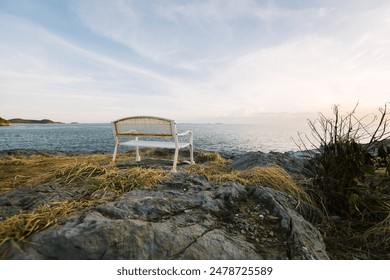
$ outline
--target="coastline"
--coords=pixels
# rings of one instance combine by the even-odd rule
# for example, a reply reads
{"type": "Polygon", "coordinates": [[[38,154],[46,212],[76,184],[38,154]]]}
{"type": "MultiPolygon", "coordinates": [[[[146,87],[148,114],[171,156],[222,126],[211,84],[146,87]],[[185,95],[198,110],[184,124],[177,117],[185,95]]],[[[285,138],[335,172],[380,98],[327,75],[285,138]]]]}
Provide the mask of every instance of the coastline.
{"type": "Polygon", "coordinates": [[[12,125],[9,121],[0,117],[0,127],[3,126],[8,126],[12,125]]]}
{"type": "Polygon", "coordinates": [[[246,177],[247,171],[227,172],[223,171],[233,162],[216,153],[194,151],[196,165],[190,165],[183,161],[188,155],[184,153],[176,174],[171,172],[172,154],[163,150],[144,151],[142,162],[135,162],[133,152],[119,154],[117,167],[111,165],[112,154],[71,155],[52,151],[22,150],[5,152],[0,158],[2,180],[0,184],[0,257],[7,259],[184,259],[274,259],[328,259],[324,244],[317,229],[313,227],[308,231],[301,226],[310,224],[299,215],[288,213],[298,202],[293,198],[286,200],[286,196],[275,182],[287,183],[285,190],[293,196],[304,194],[284,170],[276,167],[265,168],[274,174],[274,179],[263,182],[273,189],[253,185],[246,177]],[[291,220],[295,221],[294,244],[284,245],[292,236],[283,234],[291,224],[291,220]],[[216,172],[227,178],[220,182],[204,173],[203,167],[215,169],[211,175],[216,172]],[[303,250],[296,242],[303,243],[308,251],[303,250]],[[73,232],[71,237],[60,232],[73,232]],[[125,236],[126,242],[117,242],[118,238],[122,240],[125,236]],[[93,219],[95,227],[88,226],[93,219]],[[235,184],[232,176],[238,176],[235,184]],[[12,246],[16,243],[20,251],[12,246]],[[280,203],[274,203],[275,197],[280,203]],[[260,215],[263,219],[254,219],[260,215]]]}
{"type": "Polygon", "coordinates": [[[8,149],[0,150],[0,157],[12,156],[16,155],[17,156],[27,156],[25,157],[32,156],[75,156],[90,155],[105,154],[109,154],[109,152],[96,150],[97,151],[71,151],[57,150],[43,149],[21,148],[17,148],[15,149],[8,149]]]}
{"type": "Polygon", "coordinates": [[[53,121],[49,119],[44,119],[38,120],[30,119],[12,118],[14,119],[9,119],[8,122],[12,124],[62,124],[64,123],[60,122],[53,121]]]}
{"type": "Polygon", "coordinates": [[[208,259],[343,259],[374,259],[387,258],[380,251],[367,254],[360,250],[345,249],[366,242],[328,229],[347,226],[351,221],[336,216],[328,217],[324,211],[312,202],[309,195],[315,186],[311,185],[313,174],[305,156],[292,152],[249,152],[225,158],[217,152],[194,150],[196,165],[190,165],[184,161],[189,156],[185,152],[180,154],[181,159],[177,173],[171,173],[172,151],[164,149],[142,150],[142,162],[135,162],[134,151],[119,153],[117,166],[111,166],[112,153],[83,153],[30,149],[0,150],[0,256],[4,259],[208,259]],[[123,229],[125,229],[127,243],[117,242],[123,239],[123,229]],[[34,223],[36,227],[26,231],[26,226],[34,223]],[[177,240],[171,244],[158,240],[177,240]],[[188,240],[193,240],[193,245],[188,246],[188,240]],[[91,221],[96,225],[90,229],[91,221]],[[132,252],[125,248],[135,248],[132,252]],[[213,248],[205,251],[200,248],[213,248]],[[227,251],[220,248],[232,248],[227,251]]]}
{"type": "Polygon", "coordinates": [[[14,124],[65,124],[62,122],[53,121],[49,119],[34,120],[36,119],[25,119],[19,118],[7,119],[9,120],[0,117],[0,126],[10,126],[14,124]]]}

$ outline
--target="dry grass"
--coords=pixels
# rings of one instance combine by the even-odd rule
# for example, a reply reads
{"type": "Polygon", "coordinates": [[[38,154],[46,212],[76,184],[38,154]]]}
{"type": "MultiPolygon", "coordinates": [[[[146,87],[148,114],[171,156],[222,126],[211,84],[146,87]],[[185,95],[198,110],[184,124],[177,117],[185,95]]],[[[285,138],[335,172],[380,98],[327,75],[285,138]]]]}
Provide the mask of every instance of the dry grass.
{"type": "Polygon", "coordinates": [[[250,186],[259,185],[269,187],[274,189],[294,196],[298,201],[303,200],[311,203],[311,198],[304,190],[297,181],[292,178],[285,170],[278,166],[273,165],[269,166],[255,167],[248,170],[241,171],[235,170],[230,170],[229,165],[230,161],[224,160],[220,158],[216,158],[215,160],[203,165],[192,165],[185,168],[189,172],[204,176],[211,182],[220,183],[231,181],[238,182],[245,186],[250,186]]]}
{"type": "Polygon", "coordinates": [[[301,185],[290,176],[291,175],[279,166],[265,166],[263,167],[256,167],[245,171],[239,172],[239,177],[240,177],[247,182],[243,182],[244,185],[261,185],[269,187],[284,193],[290,194],[299,200],[301,199],[307,202],[311,202],[311,198],[305,191],[301,185]]]}
{"type": "Polygon", "coordinates": [[[10,217],[0,222],[0,244],[11,239],[24,240],[27,236],[44,229],[71,215],[74,211],[98,204],[109,199],[114,199],[125,192],[138,188],[149,188],[168,177],[169,173],[163,170],[135,167],[124,169],[120,169],[111,165],[111,155],[93,155],[91,156],[81,156],[67,157],[53,156],[12,157],[0,159],[1,172],[0,191],[6,192],[16,188],[30,188],[47,184],[54,185],[62,185],[65,189],[78,188],[83,189],[82,195],[74,200],[70,201],[66,200],[38,206],[28,212],[24,212],[10,217]]]}
{"type": "Polygon", "coordinates": [[[12,156],[0,158],[0,192],[5,191],[9,191],[17,187],[21,187],[32,186],[49,181],[53,175],[55,173],[63,166],[67,164],[72,164],[74,165],[78,163],[92,162],[102,164],[108,164],[111,159],[111,155],[91,155],[89,156],[28,156],[30,157],[22,156],[12,156]]]}
{"type": "Polygon", "coordinates": [[[66,218],[76,210],[94,205],[94,201],[63,201],[54,203],[42,205],[37,208],[31,213],[21,213],[8,218],[0,223],[0,245],[6,241],[12,239],[23,240],[33,233],[39,232],[61,220],[66,218]]]}
{"type": "Polygon", "coordinates": [[[197,155],[196,154],[195,160],[197,163],[214,162],[224,162],[224,160],[219,153],[211,152],[202,152],[197,155]]]}
{"type": "Polygon", "coordinates": [[[364,233],[364,237],[367,242],[371,242],[373,247],[374,246],[382,246],[384,250],[385,249],[388,250],[390,249],[390,205],[384,205],[387,209],[388,216],[383,220],[373,226],[366,231],[364,233]]]}
{"type": "Polygon", "coordinates": [[[118,196],[126,192],[130,191],[134,189],[145,188],[149,188],[164,180],[169,176],[167,171],[155,169],[151,169],[138,167],[134,167],[126,170],[121,170],[114,168],[110,168],[106,169],[104,173],[98,176],[90,177],[86,182],[92,197],[100,196],[103,198],[108,191],[115,193],[115,196],[118,196]]]}

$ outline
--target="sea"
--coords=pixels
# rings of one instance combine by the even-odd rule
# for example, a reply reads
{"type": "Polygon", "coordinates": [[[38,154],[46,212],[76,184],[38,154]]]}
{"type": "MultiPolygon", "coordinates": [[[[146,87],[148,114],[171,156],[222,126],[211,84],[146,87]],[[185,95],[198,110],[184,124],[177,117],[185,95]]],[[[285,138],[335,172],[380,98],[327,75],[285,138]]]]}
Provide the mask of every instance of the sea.
{"type": "MultiPolygon", "coordinates": [[[[216,151],[224,153],[237,154],[253,151],[271,152],[272,151],[279,152],[296,151],[300,149],[298,134],[303,134],[308,133],[308,127],[305,127],[305,123],[294,123],[274,125],[270,124],[237,124],[208,123],[204,124],[178,124],[177,127],[178,132],[189,130],[193,131],[194,143],[194,148],[199,150],[216,151]]],[[[11,126],[0,127],[0,151],[19,149],[33,149],[58,151],[80,153],[112,153],[114,148],[114,140],[113,131],[111,123],[81,123],[77,124],[15,124],[11,126]]]]}

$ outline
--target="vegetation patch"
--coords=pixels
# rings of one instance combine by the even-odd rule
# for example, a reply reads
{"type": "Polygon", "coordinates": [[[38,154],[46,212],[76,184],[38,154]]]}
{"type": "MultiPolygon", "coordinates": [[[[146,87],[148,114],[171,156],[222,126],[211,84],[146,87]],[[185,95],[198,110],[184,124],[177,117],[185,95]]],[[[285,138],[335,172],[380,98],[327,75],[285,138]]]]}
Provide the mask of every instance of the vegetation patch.
{"type": "Polygon", "coordinates": [[[220,156],[213,160],[202,165],[191,165],[186,168],[188,172],[204,176],[211,182],[220,183],[231,181],[233,182],[237,182],[245,186],[266,186],[293,196],[299,201],[302,199],[307,202],[311,202],[311,199],[299,182],[290,176],[290,174],[280,167],[275,165],[254,167],[250,169],[241,171],[229,169],[230,161],[222,159],[220,156]]]}
{"type": "Polygon", "coordinates": [[[336,253],[331,257],[336,258],[351,259],[351,252],[355,252],[361,258],[389,258],[388,253],[390,246],[388,235],[390,231],[390,182],[389,177],[390,155],[388,150],[390,132],[388,131],[389,115],[386,103],[383,108],[379,108],[379,114],[360,117],[356,112],[357,106],[350,112],[345,114],[341,113],[338,106],[333,106],[333,115],[328,117],[320,113],[318,119],[308,122],[312,132],[310,137],[300,137],[304,151],[307,150],[307,142],[314,148],[311,161],[311,165],[316,176],[314,179],[312,195],[317,204],[322,206],[322,210],[329,218],[330,223],[326,229],[325,240],[330,251],[336,253]]]}
{"type": "Polygon", "coordinates": [[[95,156],[56,157],[25,157],[1,159],[2,171],[5,175],[5,180],[0,183],[1,191],[6,192],[16,188],[33,188],[37,186],[48,185],[62,186],[65,191],[78,188],[81,192],[79,196],[73,200],[58,201],[39,205],[0,221],[0,244],[11,239],[23,240],[30,235],[40,231],[69,217],[72,213],[117,197],[128,191],[139,188],[150,188],[168,177],[169,173],[165,170],[134,167],[121,169],[111,165],[110,160],[111,156],[103,155],[93,155],[95,156]]]}
{"type": "Polygon", "coordinates": [[[95,201],[82,200],[78,201],[65,201],[42,205],[41,205],[29,213],[21,213],[10,217],[0,222],[0,245],[6,241],[12,239],[22,241],[31,234],[39,232],[60,221],[66,218],[76,210],[91,206],[95,204],[95,201]]]}

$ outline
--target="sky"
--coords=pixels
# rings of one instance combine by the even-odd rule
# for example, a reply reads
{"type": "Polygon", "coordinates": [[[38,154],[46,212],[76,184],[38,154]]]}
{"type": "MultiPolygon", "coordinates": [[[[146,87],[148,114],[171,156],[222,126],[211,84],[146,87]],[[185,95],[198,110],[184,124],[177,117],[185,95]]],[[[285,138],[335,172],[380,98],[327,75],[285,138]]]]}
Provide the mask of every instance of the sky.
{"type": "Polygon", "coordinates": [[[17,117],[35,119],[47,118],[64,122],[109,122],[126,116],[149,115],[174,119],[179,122],[209,122],[256,123],[270,116],[305,116],[312,113],[331,111],[332,104],[350,110],[359,102],[359,110],[366,111],[376,110],[390,100],[390,1],[386,0],[257,0],[184,0],[180,1],[110,0],[0,0],[0,117],[8,119],[17,117]]]}

